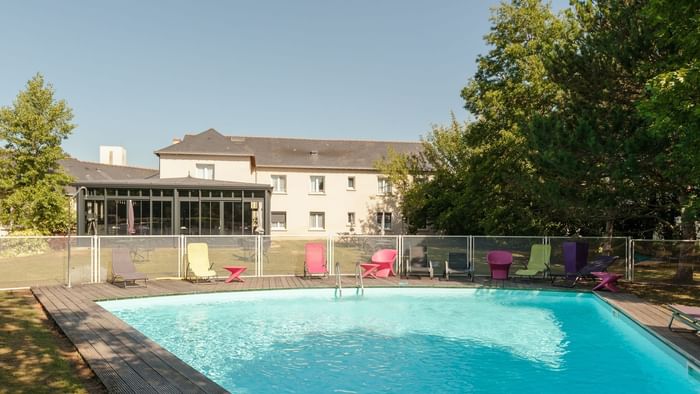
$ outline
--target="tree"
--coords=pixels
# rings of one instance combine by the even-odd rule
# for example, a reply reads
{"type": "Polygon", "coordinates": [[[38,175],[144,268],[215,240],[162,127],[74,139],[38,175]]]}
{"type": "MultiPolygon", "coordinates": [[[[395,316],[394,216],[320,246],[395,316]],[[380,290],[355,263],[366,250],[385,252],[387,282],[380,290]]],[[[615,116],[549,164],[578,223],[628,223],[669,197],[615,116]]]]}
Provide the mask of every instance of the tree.
{"type": "MultiPolygon", "coordinates": [[[[640,111],[650,123],[649,131],[663,149],[656,149],[653,161],[663,176],[674,185],[681,219],[679,233],[683,239],[696,239],[695,223],[698,219],[700,208],[699,194],[700,186],[700,109],[700,31],[700,2],[679,3],[651,0],[644,10],[646,22],[652,29],[658,50],[666,55],[650,68],[653,75],[646,81],[647,96],[637,104],[640,111]]],[[[693,243],[683,243],[679,267],[675,280],[681,282],[693,281],[693,243]]]]}
{"type": "Polygon", "coordinates": [[[449,233],[483,233],[516,234],[540,233],[547,230],[548,222],[544,218],[542,209],[536,205],[538,192],[525,136],[526,127],[537,114],[547,114],[559,107],[563,98],[561,89],[547,78],[544,58],[553,50],[555,43],[572,34],[571,28],[550,11],[550,7],[536,0],[518,0],[499,5],[492,15],[493,28],[484,40],[493,47],[488,54],[478,57],[478,71],[462,91],[466,109],[474,116],[475,120],[463,125],[453,119],[449,127],[436,126],[423,144],[424,152],[418,160],[408,161],[386,170],[404,182],[412,167],[418,172],[429,170],[431,174],[412,183],[403,194],[403,211],[414,225],[429,223],[439,230],[449,233]]]}
{"type": "Polygon", "coordinates": [[[399,203],[402,215],[407,222],[409,233],[414,233],[421,228],[431,227],[442,232],[460,234],[480,232],[480,222],[471,213],[474,208],[470,202],[474,200],[464,182],[465,176],[468,171],[468,161],[464,159],[472,154],[467,142],[468,125],[458,122],[453,114],[449,127],[436,125],[423,141],[420,154],[412,155],[403,155],[390,151],[386,159],[374,164],[380,171],[388,175],[399,197],[399,203]]]}
{"type": "Polygon", "coordinates": [[[634,105],[644,94],[644,86],[649,73],[645,65],[656,61],[661,55],[653,44],[653,37],[642,14],[644,1],[599,2],[581,1],[567,14],[568,24],[578,26],[579,34],[558,43],[552,56],[547,58],[547,75],[564,93],[566,98],[558,110],[545,115],[531,126],[529,139],[533,151],[539,154],[533,157],[538,175],[549,185],[543,189],[552,192],[544,200],[561,203],[549,208],[581,226],[582,232],[612,236],[615,227],[626,223],[628,231],[638,230],[630,227],[630,222],[642,223],[639,219],[660,217],[659,212],[668,207],[659,204],[671,187],[656,169],[651,160],[654,151],[660,148],[657,139],[651,137],[647,130],[647,124],[634,105]]]}
{"type": "Polygon", "coordinates": [[[72,181],[63,171],[58,161],[66,157],[61,145],[62,140],[66,139],[75,127],[71,122],[73,117],[72,112],[64,100],[54,100],[54,88],[45,82],[42,74],[37,74],[26,84],[26,89],[18,94],[12,106],[0,108],[0,140],[4,142],[0,157],[0,221],[10,224],[11,228],[32,230],[47,234],[65,231],[71,221],[67,214],[67,202],[63,189],[72,181]]]}

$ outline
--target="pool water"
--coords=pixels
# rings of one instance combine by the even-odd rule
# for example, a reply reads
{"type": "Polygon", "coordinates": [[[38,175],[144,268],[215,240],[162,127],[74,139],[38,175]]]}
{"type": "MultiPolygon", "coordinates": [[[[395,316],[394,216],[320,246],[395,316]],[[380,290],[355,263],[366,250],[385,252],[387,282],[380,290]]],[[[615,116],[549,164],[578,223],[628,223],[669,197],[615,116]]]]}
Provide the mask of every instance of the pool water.
{"type": "Polygon", "coordinates": [[[331,289],[263,291],[162,297],[101,302],[102,306],[231,392],[242,393],[357,393],[384,392],[419,393],[591,393],[700,393],[700,381],[691,374],[686,361],[635,324],[593,295],[576,293],[469,289],[415,289],[367,289],[364,296],[349,295],[337,300],[331,289]]]}

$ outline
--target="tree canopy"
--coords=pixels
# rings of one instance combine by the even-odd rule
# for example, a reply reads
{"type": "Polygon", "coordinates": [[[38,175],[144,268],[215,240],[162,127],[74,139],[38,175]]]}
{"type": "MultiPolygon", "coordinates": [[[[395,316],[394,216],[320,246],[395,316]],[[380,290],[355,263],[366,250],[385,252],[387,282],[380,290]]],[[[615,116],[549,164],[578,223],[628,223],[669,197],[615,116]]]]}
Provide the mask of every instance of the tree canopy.
{"type": "Polygon", "coordinates": [[[0,155],[0,221],[14,229],[31,230],[46,234],[62,232],[67,230],[70,219],[67,215],[67,203],[64,188],[72,179],[63,171],[58,161],[66,157],[61,145],[62,141],[69,136],[75,126],[71,121],[73,117],[72,112],[64,100],[55,100],[53,87],[45,82],[42,75],[37,74],[26,84],[26,89],[20,92],[11,106],[0,108],[0,141],[4,142],[0,155]]]}
{"type": "Polygon", "coordinates": [[[516,0],[502,3],[491,15],[492,28],[485,38],[491,49],[477,59],[477,71],[461,92],[473,120],[461,123],[454,119],[448,126],[435,126],[423,142],[423,154],[412,157],[394,155],[379,165],[400,186],[402,213],[414,230],[428,224],[445,233],[532,234],[625,234],[637,236],[672,235],[679,232],[676,217],[683,215],[682,223],[693,224],[698,216],[697,188],[699,184],[700,112],[696,104],[700,98],[700,28],[700,5],[690,2],[680,7],[661,0],[572,1],[572,6],[555,15],[548,4],[538,0],[516,0]]]}

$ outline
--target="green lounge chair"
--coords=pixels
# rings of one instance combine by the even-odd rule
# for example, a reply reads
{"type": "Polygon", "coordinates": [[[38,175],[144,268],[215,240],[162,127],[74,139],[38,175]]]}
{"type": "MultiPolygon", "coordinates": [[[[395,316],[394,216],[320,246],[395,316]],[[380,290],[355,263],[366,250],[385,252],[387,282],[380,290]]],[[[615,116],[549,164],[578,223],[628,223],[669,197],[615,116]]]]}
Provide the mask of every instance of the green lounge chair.
{"type": "Polygon", "coordinates": [[[212,270],[213,263],[209,263],[208,246],[206,243],[191,243],[187,245],[187,254],[188,268],[186,272],[187,277],[186,278],[197,283],[201,280],[210,281],[218,276],[217,275],[216,271],[212,270]],[[193,275],[188,275],[190,271],[193,275]]]}
{"type": "Polygon", "coordinates": [[[551,245],[539,244],[532,245],[529,261],[526,269],[519,269],[513,274],[518,277],[533,277],[540,274],[544,277],[549,270],[549,266],[551,253],[551,245]]]}

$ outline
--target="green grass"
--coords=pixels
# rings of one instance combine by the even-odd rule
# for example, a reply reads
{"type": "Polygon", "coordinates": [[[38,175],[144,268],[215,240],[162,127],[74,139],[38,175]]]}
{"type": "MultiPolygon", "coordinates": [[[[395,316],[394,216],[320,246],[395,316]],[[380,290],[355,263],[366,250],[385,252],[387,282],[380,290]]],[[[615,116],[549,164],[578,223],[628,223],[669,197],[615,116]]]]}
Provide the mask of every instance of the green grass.
{"type": "Polygon", "coordinates": [[[53,328],[31,293],[24,291],[22,292],[0,292],[0,393],[73,393],[104,392],[103,387],[96,380],[77,354],[71,343],[53,328]]]}

